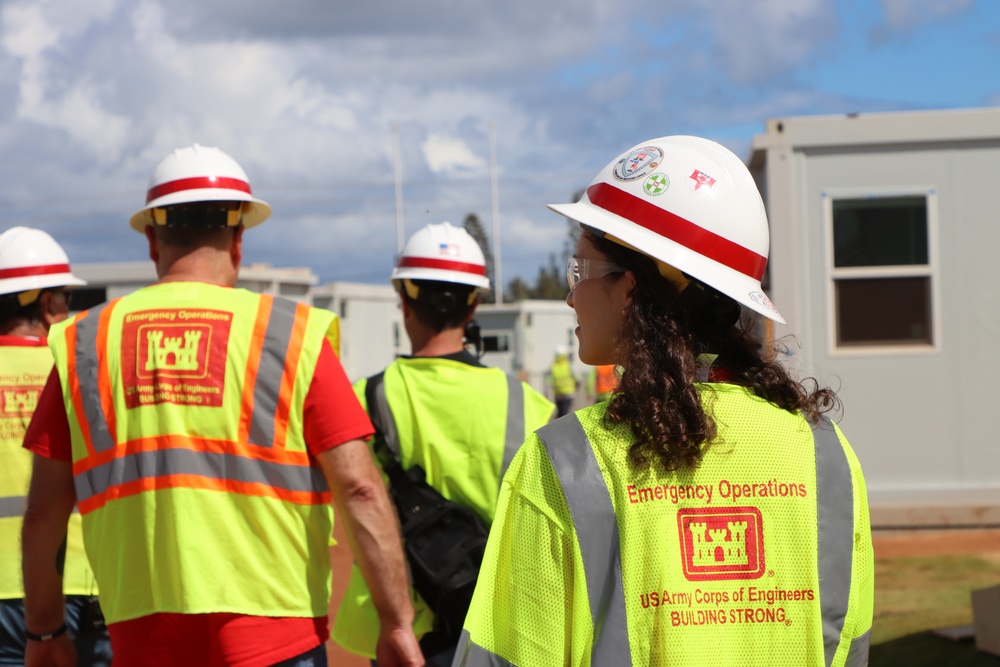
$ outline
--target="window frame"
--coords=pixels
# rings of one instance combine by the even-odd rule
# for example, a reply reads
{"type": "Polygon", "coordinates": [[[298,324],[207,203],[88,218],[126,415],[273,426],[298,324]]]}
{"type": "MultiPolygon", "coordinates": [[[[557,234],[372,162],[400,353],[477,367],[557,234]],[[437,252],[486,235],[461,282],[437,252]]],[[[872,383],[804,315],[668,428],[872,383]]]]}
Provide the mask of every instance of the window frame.
{"type": "Polygon", "coordinates": [[[938,193],[934,187],[916,186],[908,188],[843,188],[826,190],[821,194],[824,226],[825,252],[825,294],[826,298],[828,351],[831,356],[873,356],[927,354],[939,353],[942,348],[939,243],[938,193]],[[836,200],[855,199],[911,198],[918,197],[925,199],[927,219],[927,264],[836,268],[835,261],[833,205],[836,200]],[[876,343],[843,345],[838,342],[837,280],[869,278],[927,278],[929,282],[930,306],[929,318],[931,343],[895,344],[876,343]]]}

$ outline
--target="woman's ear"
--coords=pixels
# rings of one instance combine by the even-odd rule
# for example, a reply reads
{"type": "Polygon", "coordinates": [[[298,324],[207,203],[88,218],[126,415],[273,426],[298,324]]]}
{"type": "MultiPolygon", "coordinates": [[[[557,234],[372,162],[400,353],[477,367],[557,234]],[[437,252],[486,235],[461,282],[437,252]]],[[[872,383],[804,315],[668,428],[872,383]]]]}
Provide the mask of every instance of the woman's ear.
{"type": "Polygon", "coordinates": [[[636,280],[634,272],[628,269],[623,275],[623,280],[621,281],[624,285],[625,293],[625,303],[626,307],[630,308],[632,304],[632,297],[636,284],[636,280]]]}

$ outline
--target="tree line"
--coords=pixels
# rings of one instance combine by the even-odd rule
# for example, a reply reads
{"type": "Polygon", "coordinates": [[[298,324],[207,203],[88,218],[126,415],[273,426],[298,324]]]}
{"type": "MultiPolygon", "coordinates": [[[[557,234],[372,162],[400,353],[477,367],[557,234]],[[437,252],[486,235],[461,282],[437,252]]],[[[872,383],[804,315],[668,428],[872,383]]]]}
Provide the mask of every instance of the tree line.
{"type": "MultiPolygon", "coordinates": [[[[530,299],[541,299],[564,300],[568,293],[565,275],[566,263],[574,251],[580,232],[578,223],[567,220],[567,234],[560,253],[550,253],[546,264],[540,266],[534,280],[529,282],[517,276],[506,283],[503,294],[504,302],[508,303],[530,299]]],[[[491,290],[483,296],[483,303],[491,303],[495,301],[495,295],[492,287],[495,283],[495,270],[490,241],[478,216],[469,212],[463,223],[464,228],[477,242],[485,255],[487,276],[490,280],[491,290]]]]}

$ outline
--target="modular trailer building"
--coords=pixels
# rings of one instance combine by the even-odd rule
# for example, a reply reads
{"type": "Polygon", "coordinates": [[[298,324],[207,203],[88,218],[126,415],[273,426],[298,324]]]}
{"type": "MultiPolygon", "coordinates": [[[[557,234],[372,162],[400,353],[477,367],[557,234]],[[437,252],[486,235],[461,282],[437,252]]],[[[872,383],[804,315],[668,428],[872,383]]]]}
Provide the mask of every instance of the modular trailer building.
{"type": "Polygon", "coordinates": [[[840,423],[865,469],[875,525],[1000,525],[1000,433],[991,415],[997,401],[996,378],[1000,377],[1000,261],[1000,108],[985,109],[769,119],[764,134],[754,137],[750,166],[765,197],[770,223],[770,295],[789,325],[773,327],[773,335],[787,353],[787,361],[800,375],[813,376],[837,389],[845,407],[840,423]]]}

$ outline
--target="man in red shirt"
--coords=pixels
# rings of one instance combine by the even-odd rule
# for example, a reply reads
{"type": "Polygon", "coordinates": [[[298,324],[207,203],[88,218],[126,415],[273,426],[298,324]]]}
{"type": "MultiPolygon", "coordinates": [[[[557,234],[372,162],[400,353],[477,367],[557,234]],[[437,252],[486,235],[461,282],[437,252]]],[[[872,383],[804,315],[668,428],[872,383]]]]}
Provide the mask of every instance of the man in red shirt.
{"type": "Polygon", "coordinates": [[[333,314],[235,288],[242,251],[242,231],[265,220],[271,207],[252,195],[243,169],[221,150],[196,146],[174,151],[154,170],[145,207],[131,218],[131,225],[146,235],[159,282],[82,314],[53,330],[49,340],[56,362],[24,442],[36,456],[23,533],[26,621],[29,631],[47,639],[28,644],[28,667],[75,664],[72,646],[61,633],[62,601],[55,561],[71,507],[77,502],[83,517],[85,543],[100,586],[117,667],[191,664],[246,667],[327,665],[323,644],[328,635],[330,496],[375,598],[381,621],[379,664],[417,666],[424,663],[411,628],[413,616],[404,561],[393,510],[364,442],[373,430],[336,357],[337,322],[333,314]]]}

